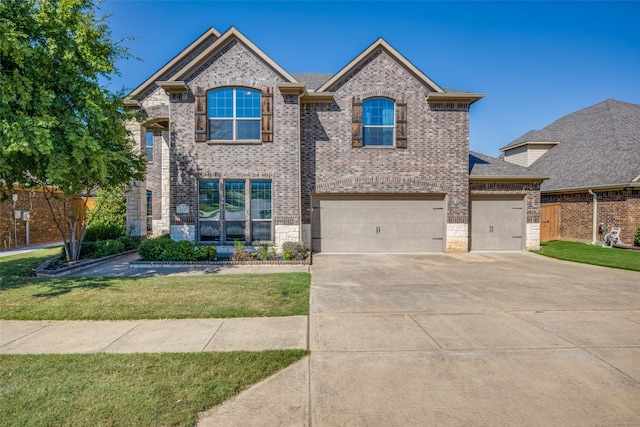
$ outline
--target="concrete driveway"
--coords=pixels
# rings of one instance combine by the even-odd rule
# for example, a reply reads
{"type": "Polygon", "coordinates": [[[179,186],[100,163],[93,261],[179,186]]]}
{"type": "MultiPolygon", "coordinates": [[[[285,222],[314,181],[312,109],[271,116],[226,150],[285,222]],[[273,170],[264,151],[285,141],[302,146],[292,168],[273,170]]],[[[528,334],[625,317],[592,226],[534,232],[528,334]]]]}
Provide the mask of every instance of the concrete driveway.
{"type": "Polygon", "coordinates": [[[239,425],[255,423],[265,425],[359,426],[490,425],[640,425],[640,273],[563,262],[528,253],[472,253],[432,255],[316,255],[313,264],[309,342],[311,356],[217,409],[203,425],[239,425]]]}
{"type": "Polygon", "coordinates": [[[640,274],[552,260],[530,253],[472,253],[457,255],[413,256],[409,255],[315,256],[312,271],[310,358],[310,413],[312,426],[358,425],[362,426],[479,425],[640,425],[640,274]]]}

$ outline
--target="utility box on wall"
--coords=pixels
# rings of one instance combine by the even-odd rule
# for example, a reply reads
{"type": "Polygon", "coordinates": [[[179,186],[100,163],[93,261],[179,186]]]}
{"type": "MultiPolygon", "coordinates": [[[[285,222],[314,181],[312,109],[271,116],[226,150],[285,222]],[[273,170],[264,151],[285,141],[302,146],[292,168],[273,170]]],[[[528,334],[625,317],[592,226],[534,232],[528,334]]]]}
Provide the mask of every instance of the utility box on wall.
{"type": "Polygon", "coordinates": [[[27,211],[22,211],[21,216],[22,221],[29,221],[30,217],[30,213],[27,211]]]}
{"type": "Polygon", "coordinates": [[[22,215],[22,211],[16,210],[14,212],[14,219],[21,219],[22,215]]]}

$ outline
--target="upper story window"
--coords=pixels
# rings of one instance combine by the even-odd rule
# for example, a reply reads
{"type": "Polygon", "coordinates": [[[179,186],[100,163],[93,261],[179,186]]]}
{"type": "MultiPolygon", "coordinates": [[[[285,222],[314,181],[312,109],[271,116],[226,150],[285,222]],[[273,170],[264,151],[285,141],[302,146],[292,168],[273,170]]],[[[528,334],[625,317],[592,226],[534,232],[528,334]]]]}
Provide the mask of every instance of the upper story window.
{"type": "Polygon", "coordinates": [[[146,145],[146,158],[147,162],[153,162],[154,160],[154,132],[152,131],[146,131],[145,139],[146,145]]]}
{"type": "Polygon", "coordinates": [[[217,141],[261,140],[261,92],[245,88],[223,88],[208,92],[207,99],[209,130],[208,140],[217,141]]]}
{"type": "Polygon", "coordinates": [[[389,99],[383,98],[371,98],[363,102],[362,107],[363,141],[363,146],[394,146],[395,115],[395,103],[389,99]]]}

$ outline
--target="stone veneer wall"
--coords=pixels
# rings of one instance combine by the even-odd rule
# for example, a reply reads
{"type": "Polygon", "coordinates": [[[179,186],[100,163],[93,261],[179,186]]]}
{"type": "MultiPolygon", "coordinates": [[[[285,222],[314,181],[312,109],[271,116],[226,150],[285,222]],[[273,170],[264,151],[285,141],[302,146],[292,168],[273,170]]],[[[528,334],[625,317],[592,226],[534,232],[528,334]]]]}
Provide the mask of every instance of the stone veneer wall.
{"type": "Polygon", "coordinates": [[[471,182],[469,185],[470,195],[493,195],[497,196],[506,195],[520,195],[526,198],[526,238],[525,247],[528,249],[537,249],[540,245],[540,206],[541,202],[540,195],[540,183],[530,182],[471,182]]]}
{"type": "MultiPolygon", "coordinates": [[[[598,200],[597,222],[607,227],[621,227],[621,238],[624,243],[633,243],[636,230],[640,225],[640,190],[597,192],[598,200]]],[[[561,203],[561,239],[592,241],[593,213],[593,197],[587,192],[582,193],[562,194],[547,194],[542,196],[542,203],[561,203]]]]}
{"type": "Polygon", "coordinates": [[[396,193],[447,194],[447,223],[453,225],[447,235],[455,240],[455,245],[447,245],[450,250],[467,250],[467,243],[459,231],[469,221],[468,196],[468,104],[428,105],[426,97],[429,90],[382,50],[377,50],[363,64],[330,89],[336,93],[331,103],[304,103],[301,108],[302,223],[311,223],[311,194],[396,193]],[[371,97],[385,97],[396,101],[403,97],[407,105],[407,148],[375,147],[351,148],[352,96],[357,96],[364,100],[371,97]]]}

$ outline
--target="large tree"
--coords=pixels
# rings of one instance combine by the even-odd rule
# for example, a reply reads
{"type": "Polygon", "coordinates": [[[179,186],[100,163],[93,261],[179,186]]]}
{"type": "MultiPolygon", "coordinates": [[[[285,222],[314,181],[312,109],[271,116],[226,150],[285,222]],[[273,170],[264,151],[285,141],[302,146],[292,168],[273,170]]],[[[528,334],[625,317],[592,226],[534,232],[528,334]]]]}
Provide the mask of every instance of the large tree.
{"type": "Polygon", "coordinates": [[[105,19],[96,17],[97,8],[94,0],[0,0],[0,179],[5,181],[5,193],[12,183],[28,188],[38,187],[44,190],[65,246],[68,259],[78,259],[87,222],[82,220],[82,206],[78,207],[78,200],[84,200],[98,189],[116,187],[144,177],[145,159],[132,150],[125,123],[133,117],[122,105],[123,93],[113,93],[101,85],[100,79],[117,74],[116,61],[129,56],[127,49],[111,39],[111,34],[105,19]],[[61,199],[59,203],[50,203],[55,198],[61,199]]]}

